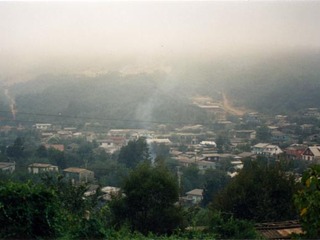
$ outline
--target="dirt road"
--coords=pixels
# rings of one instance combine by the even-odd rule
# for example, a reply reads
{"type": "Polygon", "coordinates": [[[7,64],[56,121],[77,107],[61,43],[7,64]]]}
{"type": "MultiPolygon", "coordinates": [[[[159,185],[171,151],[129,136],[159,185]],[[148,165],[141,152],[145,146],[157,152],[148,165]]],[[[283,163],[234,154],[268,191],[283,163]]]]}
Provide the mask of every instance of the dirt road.
{"type": "Polygon", "coordinates": [[[222,93],[223,101],[223,107],[225,111],[230,113],[231,114],[239,116],[241,116],[245,114],[245,111],[238,109],[233,107],[230,102],[225,93],[222,93]]]}

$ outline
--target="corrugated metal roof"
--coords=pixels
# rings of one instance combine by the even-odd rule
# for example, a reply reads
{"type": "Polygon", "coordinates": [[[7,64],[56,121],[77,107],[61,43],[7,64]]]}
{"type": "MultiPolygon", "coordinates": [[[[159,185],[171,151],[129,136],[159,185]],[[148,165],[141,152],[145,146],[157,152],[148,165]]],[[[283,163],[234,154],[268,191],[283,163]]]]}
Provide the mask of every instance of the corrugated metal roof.
{"type": "Polygon", "coordinates": [[[67,172],[72,172],[76,173],[85,172],[92,172],[89,170],[81,168],[72,167],[70,168],[65,169],[62,171],[67,172]]]}
{"type": "Polygon", "coordinates": [[[300,223],[296,220],[292,220],[294,221],[275,222],[267,223],[260,223],[255,226],[257,231],[264,237],[268,239],[291,239],[291,236],[294,232],[294,234],[299,234],[303,233],[300,223]]]}

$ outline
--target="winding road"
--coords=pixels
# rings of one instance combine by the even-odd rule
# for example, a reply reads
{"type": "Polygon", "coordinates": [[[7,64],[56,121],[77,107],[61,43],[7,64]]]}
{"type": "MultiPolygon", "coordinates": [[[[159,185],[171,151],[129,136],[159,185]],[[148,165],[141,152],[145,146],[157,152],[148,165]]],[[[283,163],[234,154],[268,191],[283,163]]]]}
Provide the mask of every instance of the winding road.
{"type": "Polygon", "coordinates": [[[225,111],[230,113],[234,115],[241,116],[245,114],[245,111],[235,108],[230,104],[230,102],[225,93],[222,93],[223,101],[223,107],[225,111]]]}

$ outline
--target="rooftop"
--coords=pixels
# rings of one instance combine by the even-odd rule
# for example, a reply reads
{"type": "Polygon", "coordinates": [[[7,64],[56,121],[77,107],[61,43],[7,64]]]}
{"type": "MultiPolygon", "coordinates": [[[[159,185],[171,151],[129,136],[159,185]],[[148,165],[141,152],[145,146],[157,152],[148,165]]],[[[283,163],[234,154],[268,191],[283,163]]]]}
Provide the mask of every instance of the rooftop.
{"type": "Polygon", "coordinates": [[[319,157],[320,155],[320,146],[310,146],[309,148],[313,155],[317,157],[319,157]]]}
{"type": "Polygon", "coordinates": [[[303,233],[301,226],[298,221],[286,221],[282,222],[262,223],[256,224],[256,230],[261,233],[264,238],[269,239],[291,239],[291,234],[299,234],[303,233]]]}
{"type": "Polygon", "coordinates": [[[15,163],[9,162],[0,162],[0,168],[3,168],[15,165],[15,163]]]}
{"type": "Polygon", "coordinates": [[[268,143],[259,143],[257,144],[252,147],[260,148],[264,148],[270,144],[268,143]]]}
{"type": "Polygon", "coordinates": [[[83,168],[72,167],[62,170],[65,172],[72,172],[77,173],[89,171],[89,170],[83,168]]]}
{"type": "Polygon", "coordinates": [[[186,193],[186,195],[191,195],[202,196],[203,192],[203,189],[194,189],[186,193]]]}
{"type": "Polygon", "coordinates": [[[43,163],[32,163],[34,164],[30,164],[29,167],[44,168],[53,167],[57,167],[51,164],[43,163]]]}

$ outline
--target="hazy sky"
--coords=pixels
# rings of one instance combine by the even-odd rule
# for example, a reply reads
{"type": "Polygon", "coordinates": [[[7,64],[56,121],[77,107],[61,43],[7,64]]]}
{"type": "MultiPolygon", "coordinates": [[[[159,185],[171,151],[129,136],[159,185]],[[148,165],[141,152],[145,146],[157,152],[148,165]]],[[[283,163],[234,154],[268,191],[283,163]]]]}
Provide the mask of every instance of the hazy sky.
{"type": "Polygon", "coordinates": [[[218,53],[226,53],[239,50],[247,51],[279,49],[320,48],[320,1],[247,1],[198,1],[184,2],[160,1],[138,2],[134,1],[114,2],[110,1],[86,2],[0,2],[0,70],[3,76],[9,71],[35,69],[45,62],[54,65],[62,64],[57,60],[62,58],[72,62],[79,62],[83,59],[94,59],[98,61],[105,58],[111,61],[127,55],[131,57],[151,58],[155,56],[164,59],[174,57],[183,54],[208,55],[218,53]]]}

